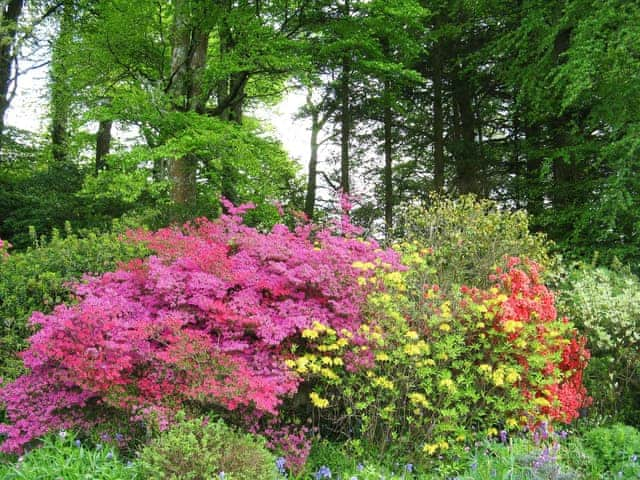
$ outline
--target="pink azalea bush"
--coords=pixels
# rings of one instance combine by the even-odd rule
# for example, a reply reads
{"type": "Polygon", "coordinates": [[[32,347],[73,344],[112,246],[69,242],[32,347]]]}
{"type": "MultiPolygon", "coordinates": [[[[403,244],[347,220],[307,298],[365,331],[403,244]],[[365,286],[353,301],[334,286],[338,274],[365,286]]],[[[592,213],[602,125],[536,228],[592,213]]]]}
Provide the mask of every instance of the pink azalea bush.
{"type": "Polygon", "coordinates": [[[373,262],[401,269],[396,253],[380,249],[376,243],[358,240],[346,219],[334,228],[320,229],[310,224],[298,226],[293,232],[279,224],[266,234],[242,224],[242,215],[248,207],[235,208],[227,203],[229,214],[214,222],[202,219],[181,228],[167,228],[154,233],[134,232],[131,238],[144,242],[156,253],[147,259],[132,261],[114,272],[87,278],[74,289],[79,301],[74,305],[60,305],[49,315],[35,313],[30,321],[41,328],[30,340],[30,346],[22,355],[29,373],[0,388],[0,400],[6,407],[8,423],[0,426],[0,433],[5,436],[1,451],[20,453],[26,444],[52,430],[91,427],[109,420],[110,416],[124,416],[133,421],[154,421],[162,427],[171,422],[176,412],[186,406],[249,412],[257,419],[262,415],[276,415],[284,398],[295,393],[302,379],[284,364],[295,345],[303,345],[302,332],[317,322],[358,341],[358,330],[362,322],[361,311],[374,282],[362,282],[363,273],[353,262],[373,262]]]}

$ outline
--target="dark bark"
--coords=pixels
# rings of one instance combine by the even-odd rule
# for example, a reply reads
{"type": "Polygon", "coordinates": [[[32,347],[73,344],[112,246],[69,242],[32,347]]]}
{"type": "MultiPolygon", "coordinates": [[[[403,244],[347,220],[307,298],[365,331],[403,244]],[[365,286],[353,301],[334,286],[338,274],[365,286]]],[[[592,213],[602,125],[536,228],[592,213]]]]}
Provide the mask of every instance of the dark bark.
{"type": "Polygon", "coordinates": [[[393,225],[393,162],[392,156],[393,140],[392,135],[393,119],[390,94],[391,82],[387,79],[385,82],[383,123],[384,123],[384,172],[383,176],[384,192],[384,202],[385,230],[387,238],[390,238],[393,225]]]}
{"type": "Polygon", "coordinates": [[[0,14],[0,151],[2,147],[2,140],[5,126],[4,121],[5,115],[10,103],[11,95],[10,89],[12,82],[16,80],[11,74],[17,75],[17,72],[13,72],[16,55],[17,23],[21,16],[24,4],[24,0],[11,0],[2,7],[0,14]]]}
{"type": "MultiPolygon", "coordinates": [[[[202,76],[206,62],[208,42],[210,32],[203,27],[200,15],[204,14],[204,8],[200,8],[199,15],[190,9],[203,6],[184,0],[174,0],[175,9],[174,16],[171,73],[171,79],[169,89],[173,96],[175,109],[181,111],[205,112],[206,95],[201,91],[202,76]]],[[[171,160],[169,168],[169,175],[172,182],[171,198],[177,204],[183,206],[191,205],[195,202],[197,191],[196,184],[198,159],[193,155],[185,155],[171,160]]]]}
{"type": "Polygon", "coordinates": [[[71,11],[69,6],[64,5],[60,19],[58,36],[53,46],[52,53],[52,59],[50,76],[51,80],[51,135],[52,155],[55,162],[62,163],[68,160],[69,123],[71,96],[69,81],[69,75],[64,56],[65,44],[72,24],[71,11]]]}
{"type": "MultiPolygon", "coordinates": [[[[352,124],[350,98],[351,92],[350,78],[351,72],[351,60],[347,52],[342,57],[342,69],[340,83],[340,96],[341,112],[340,116],[341,132],[341,168],[340,187],[343,194],[350,194],[350,137],[352,124]]],[[[350,16],[350,5],[349,0],[345,0],[344,7],[344,17],[350,16]]]]}
{"type": "Polygon", "coordinates": [[[458,123],[456,127],[458,131],[458,136],[455,148],[455,183],[460,194],[472,193],[481,194],[482,186],[483,167],[475,141],[475,118],[472,105],[473,97],[470,82],[463,76],[458,74],[455,80],[453,92],[455,105],[458,117],[458,123]]]}
{"type": "Polygon", "coordinates": [[[96,150],[95,165],[96,173],[106,168],[105,157],[109,154],[110,150],[111,138],[112,120],[101,120],[99,124],[98,130],[96,134],[96,150]]]}
{"type": "Polygon", "coordinates": [[[444,189],[444,185],[445,181],[444,176],[445,161],[444,152],[444,126],[443,103],[443,86],[442,55],[440,45],[436,45],[432,61],[433,65],[433,137],[434,159],[434,188],[437,192],[442,193],[444,189]]]}

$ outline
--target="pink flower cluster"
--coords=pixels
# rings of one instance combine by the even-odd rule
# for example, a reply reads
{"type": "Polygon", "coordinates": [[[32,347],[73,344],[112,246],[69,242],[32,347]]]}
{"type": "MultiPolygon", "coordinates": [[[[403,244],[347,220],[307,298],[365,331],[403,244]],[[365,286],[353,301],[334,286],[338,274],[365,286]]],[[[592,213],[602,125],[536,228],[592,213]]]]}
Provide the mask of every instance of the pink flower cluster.
{"type": "Polygon", "coordinates": [[[214,222],[202,219],[181,228],[168,228],[152,233],[138,231],[131,234],[132,239],[145,242],[156,254],[147,259],[133,261],[116,271],[97,277],[88,277],[74,288],[80,302],[73,306],[60,305],[49,315],[35,313],[30,321],[42,327],[33,337],[22,358],[31,372],[0,389],[0,400],[5,404],[9,423],[0,426],[0,433],[6,436],[1,448],[4,452],[19,452],[30,441],[48,431],[104,421],[111,412],[124,413],[134,419],[158,411],[165,420],[186,404],[223,407],[231,411],[240,408],[263,414],[277,414],[283,398],[295,392],[301,380],[283,364],[293,345],[302,342],[301,332],[317,321],[338,331],[356,332],[361,322],[361,308],[373,284],[356,280],[367,273],[353,267],[354,262],[384,262],[401,269],[396,253],[380,249],[375,242],[364,242],[352,236],[344,221],[334,228],[322,229],[309,224],[299,226],[293,231],[279,224],[266,234],[242,224],[242,215],[247,208],[226,204],[229,214],[214,222]]]}

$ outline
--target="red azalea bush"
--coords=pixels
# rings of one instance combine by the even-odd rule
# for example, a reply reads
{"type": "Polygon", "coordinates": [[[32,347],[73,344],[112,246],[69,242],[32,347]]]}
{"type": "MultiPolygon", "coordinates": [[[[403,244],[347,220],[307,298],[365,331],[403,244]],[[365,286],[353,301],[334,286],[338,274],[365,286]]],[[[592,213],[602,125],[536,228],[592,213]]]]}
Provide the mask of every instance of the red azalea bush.
{"type": "Polygon", "coordinates": [[[154,233],[135,232],[132,238],[146,243],[155,254],[147,259],[132,261],[114,272],[89,278],[74,287],[80,302],[73,306],[59,305],[50,316],[36,312],[30,322],[41,326],[22,357],[30,372],[0,389],[0,400],[5,404],[9,423],[0,427],[6,438],[1,448],[6,452],[21,452],[26,444],[49,431],[76,427],[87,428],[109,420],[110,416],[124,416],[134,420],[154,420],[165,427],[180,408],[220,408],[250,412],[257,416],[277,413],[283,399],[296,391],[301,379],[284,364],[305,330],[318,322],[357,341],[363,306],[374,283],[358,281],[364,274],[352,265],[356,262],[373,262],[401,269],[397,253],[381,250],[376,243],[355,239],[353,229],[345,220],[337,228],[319,229],[311,224],[297,227],[293,232],[279,224],[266,234],[243,225],[241,216],[248,207],[236,208],[227,204],[230,213],[213,222],[202,219],[180,229],[164,229],[154,233]]]}

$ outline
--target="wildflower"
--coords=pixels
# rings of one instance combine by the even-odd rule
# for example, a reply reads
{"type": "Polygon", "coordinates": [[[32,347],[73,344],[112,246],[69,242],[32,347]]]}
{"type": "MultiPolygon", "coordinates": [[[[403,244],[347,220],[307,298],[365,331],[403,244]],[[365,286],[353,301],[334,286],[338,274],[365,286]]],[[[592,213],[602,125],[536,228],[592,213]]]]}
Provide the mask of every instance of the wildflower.
{"type": "Polygon", "coordinates": [[[222,480],[226,478],[226,475],[224,471],[221,471],[220,473],[219,471],[218,478],[222,480]]]}
{"type": "MultiPolygon", "coordinates": [[[[329,406],[329,402],[328,400],[321,397],[317,394],[317,393],[313,392],[309,394],[309,397],[311,401],[314,406],[321,409],[329,406]]],[[[329,478],[331,477],[326,477],[329,478]]]]}
{"type": "Polygon", "coordinates": [[[113,451],[111,451],[107,453],[106,458],[108,460],[110,460],[114,458],[114,456],[113,451]]]}
{"type": "Polygon", "coordinates": [[[438,448],[438,444],[425,444],[423,448],[423,451],[430,455],[432,455],[436,452],[438,448]]]}
{"type": "Polygon", "coordinates": [[[364,469],[364,465],[361,463],[359,463],[356,468],[359,472],[363,470],[364,469]]]}
{"type": "Polygon", "coordinates": [[[62,438],[66,438],[67,434],[68,433],[64,430],[63,430],[59,432],[59,437],[62,438]]]}
{"type": "Polygon", "coordinates": [[[77,438],[74,442],[74,443],[76,447],[80,447],[81,445],[81,441],[78,439],[77,438]]]}
{"type": "Polygon", "coordinates": [[[330,468],[323,465],[324,466],[321,466],[319,470],[315,473],[314,478],[316,480],[324,479],[328,478],[332,478],[332,474],[330,468]]]}
{"type": "Polygon", "coordinates": [[[413,464],[409,463],[405,465],[405,470],[410,473],[414,472],[413,471],[413,464]]]}
{"type": "Polygon", "coordinates": [[[451,326],[447,323],[443,323],[439,325],[439,330],[443,331],[444,332],[448,332],[451,330],[451,326]]]}
{"type": "Polygon", "coordinates": [[[281,475],[285,475],[286,471],[285,467],[286,463],[286,461],[284,457],[280,457],[276,459],[276,466],[278,470],[281,475]]]}

